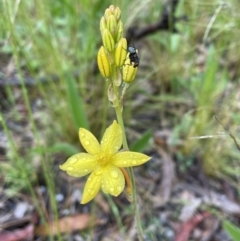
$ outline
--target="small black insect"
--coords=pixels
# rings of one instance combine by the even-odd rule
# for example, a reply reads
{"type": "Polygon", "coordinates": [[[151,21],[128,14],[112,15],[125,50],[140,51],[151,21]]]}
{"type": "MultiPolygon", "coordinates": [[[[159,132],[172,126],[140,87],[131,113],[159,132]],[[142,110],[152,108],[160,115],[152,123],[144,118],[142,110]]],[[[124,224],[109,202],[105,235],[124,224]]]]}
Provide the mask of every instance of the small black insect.
{"type": "Polygon", "coordinates": [[[135,47],[128,47],[129,57],[131,65],[133,65],[134,69],[135,68],[139,66],[140,59],[139,56],[135,47]]]}

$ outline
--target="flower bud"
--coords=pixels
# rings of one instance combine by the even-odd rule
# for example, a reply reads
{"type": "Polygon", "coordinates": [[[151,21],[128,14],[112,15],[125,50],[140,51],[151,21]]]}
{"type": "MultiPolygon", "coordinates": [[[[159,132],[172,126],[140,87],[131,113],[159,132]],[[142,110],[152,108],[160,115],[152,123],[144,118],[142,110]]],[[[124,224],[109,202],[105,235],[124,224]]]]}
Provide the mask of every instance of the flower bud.
{"type": "Polygon", "coordinates": [[[105,19],[103,16],[100,21],[100,30],[101,32],[108,27],[106,25],[105,19]]]}
{"type": "Polygon", "coordinates": [[[123,28],[123,26],[122,21],[119,21],[117,27],[117,31],[115,39],[116,43],[117,42],[122,38],[123,28]]]}
{"type": "Polygon", "coordinates": [[[99,50],[97,58],[97,61],[100,72],[105,78],[109,78],[111,75],[111,66],[108,56],[104,47],[102,45],[101,48],[99,50]]]}
{"type": "Polygon", "coordinates": [[[126,61],[127,50],[126,52],[127,46],[127,42],[125,38],[121,38],[117,45],[115,52],[115,62],[116,66],[120,67],[123,66],[125,59],[126,61]]]}
{"type": "Polygon", "coordinates": [[[121,16],[121,11],[119,7],[117,7],[115,8],[113,13],[117,20],[118,22],[120,20],[121,16]]]}
{"type": "Polygon", "coordinates": [[[108,7],[105,11],[104,17],[105,19],[106,22],[108,18],[111,14],[112,16],[112,14],[109,8],[108,7]]]}
{"type": "Polygon", "coordinates": [[[122,70],[122,77],[125,82],[128,83],[132,82],[136,75],[137,70],[137,66],[135,69],[133,66],[130,61],[129,56],[129,54],[128,54],[123,67],[122,70]]]}
{"type": "Polygon", "coordinates": [[[110,5],[108,9],[110,10],[111,14],[113,14],[115,9],[114,5],[110,5]]]}
{"type": "Polygon", "coordinates": [[[108,30],[109,30],[113,37],[114,36],[116,35],[117,28],[117,24],[116,17],[114,15],[110,15],[108,18],[106,23],[107,25],[108,30]]]}
{"type": "Polygon", "coordinates": [[[104,47],[110,52],[112,52],[114,50],[115,44],[112,34],[110,33],[108,29],[104,29],[102,32],[102,39],[104,47]]]}

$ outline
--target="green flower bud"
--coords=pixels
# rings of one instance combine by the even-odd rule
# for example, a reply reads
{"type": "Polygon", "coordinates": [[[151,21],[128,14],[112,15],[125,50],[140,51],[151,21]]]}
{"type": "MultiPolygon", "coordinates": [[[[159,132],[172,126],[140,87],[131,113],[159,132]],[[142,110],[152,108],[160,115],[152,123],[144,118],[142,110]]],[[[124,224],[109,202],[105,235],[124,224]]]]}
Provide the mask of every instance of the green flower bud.
{"type": "Polygon", "coordinates": [[[117,45],[115,52],[115,62],[116,66],[120,67],[123,66],[124,62],[126,59],[127,53],[126,48],[127,50],[127,42],[125,38],[121,38],[117,45]]]}
{"type": "Polygon", "coordinates": [[[97,58],[97,61],[100,72],[105,78],[109,78],[111,75],[111,65],[109,59],[109,58],[105,49],[102,45],[101,48],[99,50],[97,58]]]}
{"type": "Polygon", "coordinates": [[[113,14],[115,9],[114,5],[110,5],[108,9],[110,10],[111,14],[113,14]]]}
{"type": "Polygon", "coordinates": [[[110,52],[112,52],[114,50],[115,44],[112,34],[110,33],[108,29],[104,29],[102,32],[102,39],[104,47],[110,52]]]}
{"type": "Polygon", "coordinates": [[[131,63],[129,58],[129,54],[128,54],[123,67],[122,70],[122,77],[125,82],[128,83],[132,82],[136,75],[137,70],[137,66],[135,69],[131,63]]]}
{"type": "Polygon", "coordinates": [[[106,22],[108,18],[108,17],[112,15],[112,14],[109,8],[108,7],[105,11],[104,17],[105,19],[106,22]]]}
{"type": "Polygon", "coordinates": [[[118,22],[120,20],[121,16],[121,11],[119,7],[117,7],[115,8],[113,13],[117,20],[118,22]]]}
{"type": "Polygon", "coordinates": [[[108,27],[106,25],[105,19],[103,16],[100,21],[100,30],[101,32],[108,27]]]}
{"type": "Polygon", "coordinates": [[[117,21],[115,16],[114,15],[110,15],[112,16],[109,16],[106,23],[107,25],[107,27],[111,34],[114,36],[116,35],[117,27],[117,21]]]}
{"type": "Polygon", "coordinates": [[[122,37],[123,29],[123,26],[122,21],[119,21],[117,27],[117,31],[115,39],[117,43],[122,37]]]}

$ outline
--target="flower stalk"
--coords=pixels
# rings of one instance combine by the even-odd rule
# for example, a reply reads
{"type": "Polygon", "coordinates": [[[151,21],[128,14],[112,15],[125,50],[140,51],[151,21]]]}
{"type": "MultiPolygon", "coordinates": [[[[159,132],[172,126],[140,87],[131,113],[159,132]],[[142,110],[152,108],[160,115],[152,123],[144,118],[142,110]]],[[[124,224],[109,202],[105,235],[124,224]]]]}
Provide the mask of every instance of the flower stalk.
{"type": "MultiPolygon", "coordinates": [[[[118,123],[121,126],[123,138],[123,147],[124,151],[129,151],[124,124],[122,113],[123,109],[123,98],[128,86],[134,79],[138,68],[132,65],[129,57],[129,53],[127,53],[127,43],[126,39],[122,37],[123,25],[120,19],[121,13],[119,8],[115,8],[111,5],[105,12],[104,16],[100,22],[100,28],[101,32],[106,31],[103,29],[108,29],[109,33],[113,34],[113,39],[115,39],[115,49],[109,51],[109,60],[112,61],[112,74],[110,78],[109,99],[114,107],[118,123]],[[120,87],[123,82],[123,88],[120,87]],[[117,16],[113,14],[117,12],[117,16]]],[[[128,175],[130,178],[130,185],[127,185],[127,191],[133,204],[135,216],[136,226],[137,224],[138,236],[139,240],[143,240],[143,232],[141,224],[140,215],[139,210],[137,204],[137,197],[135,180],[133,171],[132,167],[127,167],[127,173],[124,174],[127,184],[129,180],[128,175]]],[[[103,46],[107,41],[109,39],[103,39],[103,46]]],[[[100,65],[98,62],[99,68],[100,70],[100,65]]]]}
{"type": "MultiPolygon", "coordinates": [[[[141,222],[139,209],[137,203],[137,194],[135,181],[133,169],[130,167],[129,166],[128,171],[130,177],[131,185],[131,197],[133,205],[135,215],[135,219],[137,227],[138,235],[139,240],[141,241],[145,240],[142,238],[144,237],[141,222]]],[[[129,149],[125,132],[124,121],[123,123],[122,112],[118,105],[116,108],[115,106],[115,110],[118,122],[120,125],[123,131],[123,146],[124,150],[129,150],[129,149]]]]}
{"type": "Polygon", "coordinates": [[[123,99],[129,85],[135,78],[139,61],[134,63],[132,56],[130,54],[131,48],[129,48],[129,53],[127,53],[127,43],[126,39],[122,37],[123,29],[123,25],[121,21],[121,12],[119,8],[112,5],[104,11],[106,12],[100,21],[100,28],[103,44],[98,51],[97,60],[99,70],[102,76],[107,79],[109,84],[108,89],[108,98],[115,110],[117,121],[114,120],[112,124],[107,128],[100,143],[91,132],[83,128],[79,128],[79,138],[82,145],[86,152],[79,153],[72,156],[62,165],[60,165],[60,169],[67,172],[67,174],[76,177],[81,177],[90,174],[88,178],[84,189],[81,203],[86,204],[96,196],[100,189],[105,193],[117,196],[124,190],[126,182],[127,188],[127,192],[133,205],[139,240],[143,241],[143,233],[139,211],[137,203],[137,195],[134,175],[132,167],[141,165],[150,160],[150,157],[141,153],[129,151],[122,113],[123,109],[123,99]],[[119,149],[123,146],[123,150],[119,149]]]}

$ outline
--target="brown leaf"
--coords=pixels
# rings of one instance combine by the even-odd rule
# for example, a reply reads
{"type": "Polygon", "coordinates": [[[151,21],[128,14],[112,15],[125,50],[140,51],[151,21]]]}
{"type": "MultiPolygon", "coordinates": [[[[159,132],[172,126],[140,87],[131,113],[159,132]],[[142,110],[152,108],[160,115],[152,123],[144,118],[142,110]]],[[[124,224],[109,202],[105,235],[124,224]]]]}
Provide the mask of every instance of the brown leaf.
{"type": "Polygon", "coordinates": [[[189,239],[189,237],[194,228],[206,218],[210,216],[211,214],[208,212],[203,212],[205,213],[195,215],[186,222],[181,225],[180,226],[177,231],[176,233],[175,240],[173,241],[188,241],[189,239]]]}
{"type": "Polygon", "coordinates": [[[35,232],[36,235],[47,235],[50,233],[54,235],[55,235],[58,233],[70,233],[74,231],[81,230],[82,230],[88,227],[90,222],[90,215],[86,214],[79,214],[79,215],[61,218],[60,220],[54,221],[47,224],[36,227],[35,232]]]}
{"type": "Polygon", "coordinates": [[[0,234],[0,240],[3,241],[29,241],[33,240],[33,235],[34,229],[33,224],[29,224],[29,225],[22,229],[19,229],[11,231],[4,231],[1,233],[0,234]]]}

